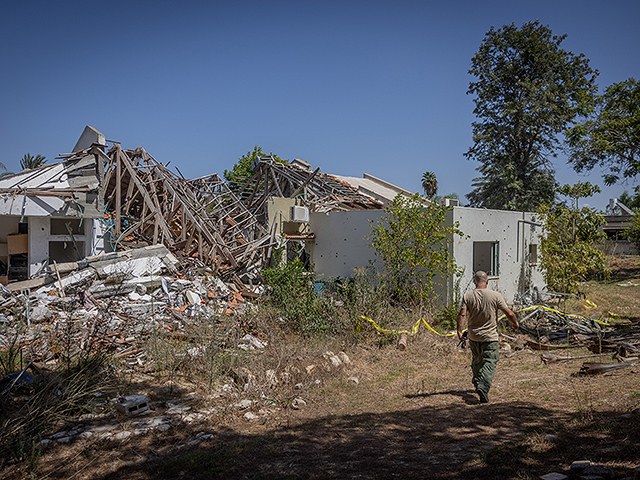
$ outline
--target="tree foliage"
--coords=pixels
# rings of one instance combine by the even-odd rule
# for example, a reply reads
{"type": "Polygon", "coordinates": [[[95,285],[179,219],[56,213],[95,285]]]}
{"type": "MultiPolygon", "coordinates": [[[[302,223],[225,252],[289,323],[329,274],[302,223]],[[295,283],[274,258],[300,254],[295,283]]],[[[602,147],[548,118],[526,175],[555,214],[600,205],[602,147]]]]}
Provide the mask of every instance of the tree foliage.
{"type": "Polygon", "coordinates": [[[589,62],[583,54],[577,55],[560,48],[566,35],[555,36],[549,28],[536,21],[525,23],[518,29],[513,23],[496,30],[492,27],[486,35],[477,53],[472,59],[472,67],[468,72],[476,78],[471,82],[467,93],[474,95],[474,114],[481,120],[473,123],[473,146],[464,154],[467,158],[482,163],[476,170],[481,174],[473,183],[474,189],[466,196],[472,206],[512,210],[532,210],[540,204],[553,202],[556,183],[550,157],[555,155],[560,145],[558,137],[576,117],[588,113],[596,87],[594,80],[598,73],[589,68],[589,62]]]}
{"type": "MultiPolygon", "coordinates": [[[[253,162],[261,156],[266,156],[261,147],[256,145],[252,151],[248,150],[246,154],[239,158],[237,163],[233,166],[232,170],[224,170],[223,174],[232,189],[240,188],[243,185],[254,175],[253,162]]],[[[273,157],[276,162],[285,163],[287,162],[271,152],[268,155],[273,157]]]]}
{"type": "Polygon", "coordinates": [[[619,197],[619,201],[627,207],[633,210],[640,210],[640,188],[637,187],[635,193],[632,195],[625,190],[619,197]]]}
{"type": "Polygon", "coordinates": [[[557,193],[569,197],[572,201],[571,207],[558,203],[553,205],[543,204],[538,209],[545,234],[541,240],[541,266],[544,271],[547,284],[550,290],[566,293],[573,293],[577,290],[579,282],[585,279],[587,275],[599,272],[608,275],[604,253],[596,247],[596,243],[606,238],[601,229],[605,222],[604,218],[593,209],[586,207],[579,208],[579,198],[586,198],[600,192],[600,188],[589,183],[578,182],[575,186],[565,185],[557,189],[557,193]]]}
{"type": "Polygon", "coordinates": [[[27,170],[34,169],[38,168],[46,163],[45,157],[41,155],[37,155],[34,157],[27,152],[21,159],[20,163],[22,170],[27,170]]]}
{"type": "Polygon", "coordinates": [[[431,199],[437,194],[438,188],[438,184],[437,179],[435,173],[430,171],[426,171],[422,176],[422,187],[426,197],[431,199]]]}
{"type": "Polygon", "coordinates": [[[569,161],[577,172],[590,171],[597,165],[609,170],[603,176],[605,184],[611,185],[623,179],[636,178],[640,170],[640,81],[631,78],[625,81],[609,86],[602,96],[598,96],[593,114],[584,122],[576,125],[568,131],[570,154],[569,161]]]}
{"type": "Polygon", "coordinates": [[[401,304],[428,304],[437,298],[437,277],[445,278],[458,271],[448,247],[454,234],[463,235],[458,228],[458,224],[446,225],[447,212],[452,208],[432,203],[425,207],[421,196],[416,194],[411,199],[399,194],[385,207],[384,215],[378,223],[372,223],[372,232],[369,239],[370,247],[375,248],[377,257],[381,260],[381,269],[384,285],[390,297],[401,304]]]}

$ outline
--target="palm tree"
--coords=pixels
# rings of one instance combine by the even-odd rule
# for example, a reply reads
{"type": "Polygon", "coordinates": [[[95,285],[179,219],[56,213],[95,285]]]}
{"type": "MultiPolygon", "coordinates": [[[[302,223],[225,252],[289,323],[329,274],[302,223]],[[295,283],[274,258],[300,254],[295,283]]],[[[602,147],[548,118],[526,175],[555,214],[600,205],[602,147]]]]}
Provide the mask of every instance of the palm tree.
{"type": "Polygon", "coordinates": [[[5,171],[2,173],[0,173],[0,179],[14,175],[14,173],[13,172],[9,172],[4,164],[0,162],[0,169],[5,171]]]}
{"type": "Polygon", "coordinates": [[[45,164],[46,160],[44,156],[38,155],[34,157],[28,153],[23,156],[20,162],[21,168],[24,170],[28,170],[37,168],[45,164]]]}
{"type": "Polygon", "coordinates": [[[427,171],[423,174],[422,179],[422,187],[425,193],[426,197],[431,199],[437,194],[438,188],[436,176],[434,172],[427,171]]]}

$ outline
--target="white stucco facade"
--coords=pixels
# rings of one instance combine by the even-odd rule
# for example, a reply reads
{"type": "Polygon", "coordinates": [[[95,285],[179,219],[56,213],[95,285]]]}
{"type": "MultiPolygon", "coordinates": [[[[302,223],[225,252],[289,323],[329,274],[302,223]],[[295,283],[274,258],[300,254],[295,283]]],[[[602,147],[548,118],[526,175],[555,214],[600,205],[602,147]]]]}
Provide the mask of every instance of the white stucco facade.
{"type": "MultiPolygon", "coordinates": [[[[447,223],[457,222],[465,237],[455,236],[451,244],[451,252],[457,265],[463,268],[464,272],[458,283],[462,292],[473,287],[471,280],[474,270],[486,270],[490,275],[489,288],[500,292],[509,303],[513,302],[517,294],[526,291],[534,285],[541,288],[544,284],[544,278],[537,264],[539,237],[542,232],[533,213],[479,209],[463,207],[454,207],[448,212],[447,223]]],[[[370,220],[377,223],[384,214],[383,210],[365,210],[361,211],[318,213],[310,213],[310,229],[315,236],[310,255],[318,278],[352,277],[356,268],[365,267],[376,258],[374,250],[368,246],[367,238],[371,232],[370,220]]],[[[449,278],[443,285],[449,293],[455,288],[456,278],[449,278]]]]}

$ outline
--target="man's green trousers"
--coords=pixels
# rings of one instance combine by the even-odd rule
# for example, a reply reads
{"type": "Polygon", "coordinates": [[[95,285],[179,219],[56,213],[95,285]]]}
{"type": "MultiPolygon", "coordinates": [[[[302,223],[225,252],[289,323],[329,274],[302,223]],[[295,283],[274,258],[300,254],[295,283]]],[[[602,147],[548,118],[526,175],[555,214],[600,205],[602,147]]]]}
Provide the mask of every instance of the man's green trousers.
{"type": "Polygon", "coordinates": [[[472,382],[476,389],[488,394],[491,387],[495,372],[496,365],[499,360],[499,342],[495,341],[491,342],[480,342],[469,340],[469,343],[472,354],[472,366],[473,378],[472,382]]]}

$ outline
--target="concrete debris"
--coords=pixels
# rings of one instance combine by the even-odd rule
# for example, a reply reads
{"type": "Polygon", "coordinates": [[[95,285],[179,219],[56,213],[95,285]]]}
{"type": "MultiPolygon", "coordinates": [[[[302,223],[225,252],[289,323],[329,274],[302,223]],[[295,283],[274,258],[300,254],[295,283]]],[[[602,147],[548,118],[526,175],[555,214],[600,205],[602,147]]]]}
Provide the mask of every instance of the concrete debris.
{"type": "Polygon", "coordinates": [[[301,398],[295,398],[292,402],[292,404],[291,405],[293,409],[298,410],[306,406],[308,404],[301,398]]]}

